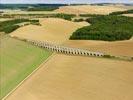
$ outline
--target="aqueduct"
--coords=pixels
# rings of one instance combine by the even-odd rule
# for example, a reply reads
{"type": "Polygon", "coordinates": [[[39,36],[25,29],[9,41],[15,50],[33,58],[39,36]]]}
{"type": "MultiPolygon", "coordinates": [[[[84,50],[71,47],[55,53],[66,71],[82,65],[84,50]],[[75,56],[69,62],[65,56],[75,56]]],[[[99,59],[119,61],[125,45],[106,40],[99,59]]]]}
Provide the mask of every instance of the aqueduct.
{"type": "Polygon", "coordinates": [[[27,40],[28,42],[33,44],[34,45],[38,46],[42,48],[47,48],[45,49],[51,50],[55,52],[67,54],[74,55],[91,56],[102,57],[106,54],[98,52],[93,52],[86,50],[75,48],[68,47],[56,45],[45,41],[39,41],[31,40],[27,40]]]}

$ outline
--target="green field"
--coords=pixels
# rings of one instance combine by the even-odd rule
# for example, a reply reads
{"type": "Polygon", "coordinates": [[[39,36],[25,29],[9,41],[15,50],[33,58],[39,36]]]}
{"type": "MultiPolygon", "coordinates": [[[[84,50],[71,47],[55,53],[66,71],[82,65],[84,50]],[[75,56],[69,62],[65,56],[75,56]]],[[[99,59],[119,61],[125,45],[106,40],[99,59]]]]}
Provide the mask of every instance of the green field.
{"type": "Polygon", "coordinates": [[[0,86],[1,92],[0,99],[2,98],[14,88],[26,77],[34,70],[43,62],[49,57],[52,53],[45,50],[31,45],[25,42],[14,39],[7,36],[4,36],[1,40],[0,55],[1,59],[0,60],[0,77],[1,81],[0,82],[0,86]]]}

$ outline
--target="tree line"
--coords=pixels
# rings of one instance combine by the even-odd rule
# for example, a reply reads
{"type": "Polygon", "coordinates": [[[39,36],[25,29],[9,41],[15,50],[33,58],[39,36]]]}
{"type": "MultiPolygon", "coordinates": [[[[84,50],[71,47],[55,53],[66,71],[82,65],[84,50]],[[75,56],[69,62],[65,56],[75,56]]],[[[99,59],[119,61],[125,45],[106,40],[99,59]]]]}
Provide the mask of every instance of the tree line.
{"type": "Polygon", "coordinates": [[[0,32],[10,33],[19,28],[20,26],[16,24],[18,24],[24,22],[30,22],[32,24],[38,24],[39,22],[39,20],[35,20],[23,19],[13,19],[15,20],[10,20],[2,22],[0,22],[0,32]]]}

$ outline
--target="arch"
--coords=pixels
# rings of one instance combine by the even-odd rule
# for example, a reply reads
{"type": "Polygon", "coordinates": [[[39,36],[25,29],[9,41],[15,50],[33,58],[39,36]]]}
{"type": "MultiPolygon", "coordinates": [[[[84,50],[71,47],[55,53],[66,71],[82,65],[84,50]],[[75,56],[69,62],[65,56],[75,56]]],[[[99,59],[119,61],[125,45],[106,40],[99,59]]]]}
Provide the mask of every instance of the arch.
{"type": "Polygon", "coordinates": [[[76,53],[76,51],[74,49],[73,52],[74,56],[76,53]]]}
{"type": "Polygon", "coordinates": [[[87,51],[86,53],[87,57],[89,54],[87,51]]]}
{"type": "Polygon", "coordinates": [[[84,55],[86,55],[86,52],[84,52],[84,55]]]}
{"type": "Polygon", "coordinates": [[[57,51],[58,52],[60,52],[58,48],[57,51]]]}
{"type": "Polygon", "coordinates": [[[60,47],[59,49],[62,54],[62,49],[60,47]]]}
{"type": "Polygon", "coordinates": [[[95,52],[93,55],[94,56],[96,56],[95,52]]]}
{"type": "Polygon", "coordinates": [[[71,53],[72,54],[74,54],[72,50],[71,53]]]}
{"type": "Polygon", "coordinates": [[[46,46],[46,49],[48,49],[48,46],[46,46]]]}
{"type": "Polygon", "coordinates": [[[79,50],[78,53],[77,51],[78,55],[80,54],[79,50]]]}
{"type": "Polygon", "coordinates": [[[91,53],[88,54],[91,56],[93,56],[93,54],[91,53]]]}
{"type": "Polygon", "coordinates": [[[54,48],[52,46],[52,51],[54,51],[54,48]]]}
{"type": "Polygon", "coordinates": [[[99,54],[95,55],[99,57],[101,55],[99,54]]]}

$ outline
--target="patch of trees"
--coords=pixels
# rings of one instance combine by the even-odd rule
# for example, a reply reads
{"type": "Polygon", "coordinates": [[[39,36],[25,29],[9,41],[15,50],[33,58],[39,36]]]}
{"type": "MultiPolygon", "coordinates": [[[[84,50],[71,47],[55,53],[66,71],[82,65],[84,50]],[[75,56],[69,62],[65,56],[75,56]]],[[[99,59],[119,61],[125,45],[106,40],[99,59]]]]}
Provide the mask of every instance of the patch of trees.
{"type": "Polygon", "coordinates": [[[103,16],[99,16],[87,19],[86,21],[90,23],[91,24],[90,26],[86,26],[75,31],[70,37],[71,40],[96,40],[113,41],[122,40],[126,40],[130,39],[133,35],[133,19],[132,17],[118,16],[107,15],[103,16]]]}
{"type": "Polygon", "coordinates": [[[5,12],[1,11],[0,10],[0,14],[5,12]]]}
{"type": "Polygon", "coordinates": [[[27,8],[26,11],[52,11],[58,9],[60,7],[52,6],[46,6],[42,7],[39,7],[27,8]]]}
{"type": "Polygon", "coordinates": [[[78,18],[80,19],[74,19],[74,22],[79,22],[86,21],[82,18],[78,18]]]}
{"type": "Polygon", "coordinates": [[[133,9],[129,10],[123,11],[113,12],[109,14],[111,15],[115,15],[128,14],[133,14],[133,9]]]}
{"type": "Polygon", "coordinates": [[[15,20],[3,21],[5,22],[0,22],[0,32],[10,33],[14,31],[15,30],[21,26],[17,25],[17,24],[24,22],[31,22],[29,23],[34,24],[39,23],[39,20],[35,20],[21,19],[13,19],[15,20]]]}
{"type": "Polygon", "coordinates": [[[105,15],[95,14],[80,14],[80,17],[94,17],[103,16],[105,15]]]}
{"type": "Polygon", "coordinates": [[[61,18],[66,20],[70,20],[77,15],[73,14],[64,14],[60,13],[58,14],[6,14],[0,15],[0,18],[19,18],[19,17],[23,18],[27,17],[25,18],[32,18],[30,17],[35,18],[52,18],[50,17],[55,18],[61,18]]]}
{"type": "Polygon", "coordinates": [[[71,21],[73,17],[77,16],[73,14],[55,14],[53,17],[61,18],[67,20],[71,21]]]}

